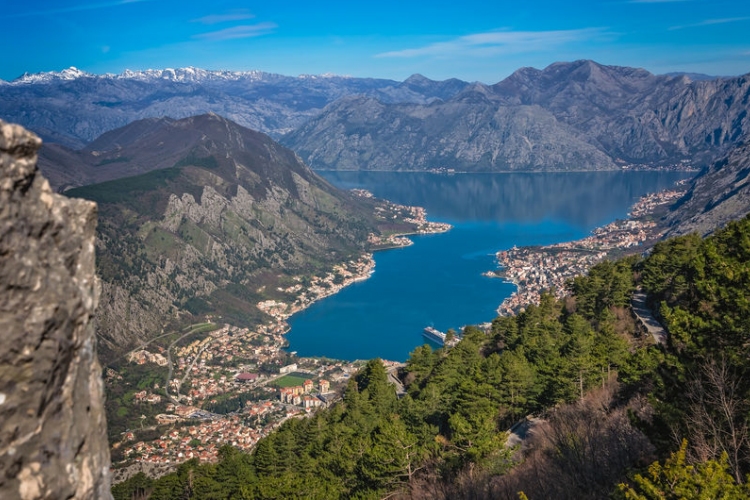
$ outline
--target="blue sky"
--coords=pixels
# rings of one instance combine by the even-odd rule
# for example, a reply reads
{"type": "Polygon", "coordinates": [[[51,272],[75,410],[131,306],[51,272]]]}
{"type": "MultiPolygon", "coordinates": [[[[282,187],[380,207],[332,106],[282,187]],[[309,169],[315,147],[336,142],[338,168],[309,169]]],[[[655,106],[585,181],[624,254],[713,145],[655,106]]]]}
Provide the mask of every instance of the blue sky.
{"type": "Polygon", "coordinates": [[[656,73],[683,71],[722,75],[738,75],[750,72],[750,1],[698,0],[510,1],[380,0],[376,2],[291,0],[263,1],[213,0],[207,3],[186,0],[24,0],[3,2],[0,17],[0,79],[10,80],[26,72],[58,71],[71,66],[94,73],[119,73],[123,70],[193,66],[207,69],[258,70],[289,75],[329,73],[402,80],[417,72],[436,80],[454,77],[469,81],[497,82],[524,65],[542,68],[553,62],[590,59],[606,64],[642,67],[656,73]]]}

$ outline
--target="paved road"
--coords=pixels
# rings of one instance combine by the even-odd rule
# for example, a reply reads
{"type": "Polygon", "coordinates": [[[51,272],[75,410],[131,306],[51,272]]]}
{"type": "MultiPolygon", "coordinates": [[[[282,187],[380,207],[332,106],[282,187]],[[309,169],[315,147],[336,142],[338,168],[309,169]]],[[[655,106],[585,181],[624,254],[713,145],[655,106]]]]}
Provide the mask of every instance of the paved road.
{"type": "Polygon", "coordinates": [[[406,394],[405,389],[401,382],[396,375],[399,368],[403,367],[405,365],[401,364],[393,367],[388,370],[388,379],[391,384],[395,386],[397,395],[399,398],[406,394]]]}
{"type": "Polygon", "coordinates": [[[666,345],[667,337],[667,332],[656,319],[646,304],[646,294],[643,292],[639,292],[634,294],[631,302],[633,311],[640,322],[653,337],[657,344],[666,345]]]}

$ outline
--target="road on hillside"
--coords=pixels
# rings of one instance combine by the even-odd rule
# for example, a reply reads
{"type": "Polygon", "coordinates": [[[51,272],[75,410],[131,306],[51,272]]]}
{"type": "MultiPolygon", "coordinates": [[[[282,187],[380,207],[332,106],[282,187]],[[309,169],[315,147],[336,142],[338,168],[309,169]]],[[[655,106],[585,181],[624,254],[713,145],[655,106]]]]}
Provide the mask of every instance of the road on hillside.
{"type": "Polygon", "coordinates": [[[665,345],[667,340],[667,332],[656,319],[646,304],[646,294],[643,292],[638,292],[633,295],[631,303],[633,311],[640,322],[653,337],[657,344],[665,345]]]}

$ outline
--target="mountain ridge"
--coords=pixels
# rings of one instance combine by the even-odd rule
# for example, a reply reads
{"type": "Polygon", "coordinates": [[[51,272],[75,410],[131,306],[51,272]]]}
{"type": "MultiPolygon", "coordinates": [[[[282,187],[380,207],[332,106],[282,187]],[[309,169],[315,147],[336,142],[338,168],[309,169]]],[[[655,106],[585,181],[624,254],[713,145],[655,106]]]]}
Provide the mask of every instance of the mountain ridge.
{"type": "Polygon", "coordinates": [[[496,85],[470,84],[449,99],[425,104],[382,104],[377,115],[370,114],[371,103],[354,100],[333,102],[315,117],[282,138],[282,143],[298,151],[306,161],[318,168],[384,170],[412,167],[428,169],[442,166],[470,171],[555,169],[568,162],[567,168],[590,169],[609,169],[632,165],[677,165],[687,162],[702,167],[728,151],[750,128],[748,101],[750,97],[750,77],[746,75],[731,78],[693,81],[686,76],[657,76],[643,69],[603,65],[587,60],[568,63],[555,63],[542,70],[523,67],[496,85]],[[512,122],[520,109],[526,109],[528,118],[520,123],[512,122]],[[373,132],[391,129],[391,134],[383,137],[373,132]],[[354,125],[352,116],[367,122],[354,125]]]}
{"type": "Polygon", "coordinates": [[[399,82],[393,80],[330,75],[303,75],[292,77],[259,71],[212,71],[189,67],[177,69],[126,71],[119,75],[96,75],[71,68],[62,71],[25,75],[11,82],[0,82],[0,116],[23,125],[39,134],[47,143],[55,142],[74,149],[80,149],[103,133],[123,126],[138,119],[167,116],[176,119],[212,112],[222,115],[246,127],[266,133],[277,138],[295,128],[317,113],[327,104],[345,95],[362,94],[376,96],[385,102],[427,102],[448,97],[467,84],[458,80],[440,82],[424,79],[399,82]]]}

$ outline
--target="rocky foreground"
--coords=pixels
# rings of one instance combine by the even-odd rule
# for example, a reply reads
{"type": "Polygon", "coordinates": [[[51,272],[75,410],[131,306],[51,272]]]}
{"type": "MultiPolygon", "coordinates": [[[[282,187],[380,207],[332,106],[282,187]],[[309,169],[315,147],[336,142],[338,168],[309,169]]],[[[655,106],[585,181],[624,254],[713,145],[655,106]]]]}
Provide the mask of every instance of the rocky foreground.
{"type": "Polygon", "coordinates": [[[96,342],[91,322],[98,299],[98,283],[95,276],[94,249],[96,206],[90,202],[66,198],[52,193],[48,183],[37,171],[36,162],[40,139],[21,127],[0,122],[0,329],[4,345],[0,355],[0,498],[29,500],[45,498],[110,499],[109,453],[106,436],[101,371],[96,354],[96,342]]]}

